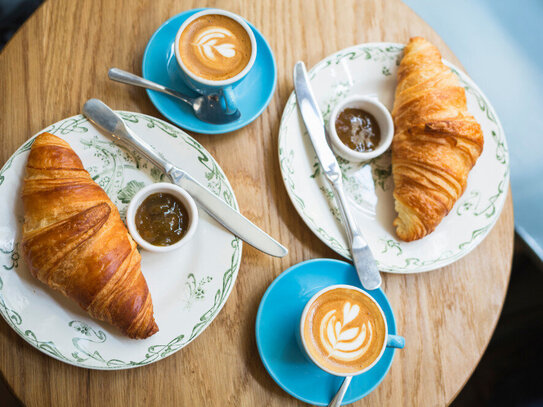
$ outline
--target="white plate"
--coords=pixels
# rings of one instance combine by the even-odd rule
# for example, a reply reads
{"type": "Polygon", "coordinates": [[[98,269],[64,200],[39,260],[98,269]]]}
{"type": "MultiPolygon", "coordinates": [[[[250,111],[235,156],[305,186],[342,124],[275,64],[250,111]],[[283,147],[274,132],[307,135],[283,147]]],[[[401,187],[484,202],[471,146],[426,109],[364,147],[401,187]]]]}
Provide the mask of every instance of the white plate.
{"type": "MultiPolygon", "coordinates": [[[[418,241],[408,243],[398,240],[391,222],[396,217],[392,193],[393,184],[391,175],[390,152],[365,164],[350,163],[338,157],[344,177],[344,185],[354,217],[362,230],[382,271],[400,273],[415,273],[441,268],[461,258],[475,248],[486,236],[498,218],[504,203],[509,180],[509,156],[503,130],[494,110],[487,99],[466,74],[445,61],[457,75],[466,91],[468,109],[481,125],[484,135],[484,150],[468,178],[467,189],[434,232],[418,241]]],[[[331,189],[323,176],[315,154],[298,112],[294,92],[285,106],[279,132],[279,158],[283,179],[288,193],[297,211],[308,226],[324,243],[341,255],[350,259],[346,237],[331,189]]],[[[354,94],[376,94],[388,108],[392,108],[396,83],[396,72],[402,56],[404,45],[392,43],[368,43],[345,49],[322,60],[309,73],[312,86],[326,123],[335,104],[342,99],[354,94]]]]}
{"type": "MultiPolygon", "coordinates": [[[[28,154],[34,137],[17,150],[0,171],[0,313],[12,328],[29,343],[46,354],[67,363],[82,367],[97,369],[123,369],[141,366],[163,359],[188,344],[208,326],[223,306],[231,291],[240,265],[242,243],[200,209],[198,229],[190,242],[178,250],[166,253],[153,253],[140,250],[142,257],[142,269],[153,299],[155,319],[160,331],[146,340],[135,340],[127,338],[115,327],[90,318],[77,304],[33,278],[20,254],[21,227],[23,222],[22,202],[20,194],[28,154]]],[[[105,190],[124,216],[129,199],[143,186],[163,179],[161,172],[135,152],[119,147],[95,129],[83,116],[79,115],[61,121],[44,130],[63,138],[74,149],[93,178],[105,190]]],[[[233,191],[221,169],[210,154],[195,140],[182,131],[158,119],[138,113],[118,112],[133,130],[171,161],[189,173],[234,208],[238,208],[233,191]]]]}

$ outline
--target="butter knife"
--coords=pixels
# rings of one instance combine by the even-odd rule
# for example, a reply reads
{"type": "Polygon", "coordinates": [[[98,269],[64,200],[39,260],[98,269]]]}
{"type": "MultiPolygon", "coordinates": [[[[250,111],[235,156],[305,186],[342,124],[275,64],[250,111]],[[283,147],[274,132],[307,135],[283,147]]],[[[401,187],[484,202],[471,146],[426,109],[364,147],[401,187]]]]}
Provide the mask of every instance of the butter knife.
{"type": "Polygon", "coordinates": [[[135,148],[157,167],[167,175],[173,183],[183,188],[189,193],[199,206],[228,230],[241,239],[262,252],[277,257],[283,257],[288,253],[287,249],[256,226],[237,211],[232,208],[202,185],[189,174],[162,157],[147,143],[130,129],[119,116],[106,105],[98,99],[90,99],[83,105],[83,114],[94,124],[105,132],[110,134],[118,141],[127,146],[135,148]]]}
{"type": "Polygon", "coordinates": [[[351,214],[347,202],[343,189],[341,169],[328,143],[324,124],[321,113],[312,91],[304,63],[300,61],[294,66],[294,86],[299,110],[324,174],[332,186],[342,219],[345,227],[354,264],[363,287],[368,290],[374,290],[381,286],[382,280],[375,260],[368,244],[351,214]]]}

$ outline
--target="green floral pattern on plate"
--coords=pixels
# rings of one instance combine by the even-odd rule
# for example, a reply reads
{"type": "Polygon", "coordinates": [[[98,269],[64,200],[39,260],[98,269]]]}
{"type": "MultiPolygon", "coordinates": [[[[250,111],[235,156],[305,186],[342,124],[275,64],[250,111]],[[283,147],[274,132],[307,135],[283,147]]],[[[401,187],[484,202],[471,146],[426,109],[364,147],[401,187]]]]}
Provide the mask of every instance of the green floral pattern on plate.
{"type": "MultiPolygon", "coordinates": [[[[9,237],[0,235],[0,263],[5,273],[16,273],[12,275],[0,273],[0,313],[11,327],[24,339],[39,350],[53,357],[76,366],[99,369],[124,369],[146,365],[170,355],[188,344],[206,328],[223,306],[232,288],[240,265],[242,245],[239,239],[229,234],[228,257],[220,270],[191,270],[184,283],[191,287],[185,301],[178,302],[192,305],[197,301],[201,306],[193,311],[199,313],[194,324],[186,332],[173,336],[165,342],[145,347],[145,342],[153,340],[127,342],[128,346],[141,343],[141,355],[135,354],[133,358],[106,357],[104,353],[111,354],[119,339],[112,340],[106,329],[97,328],[95,321],[65,320],[67,332],[71,332],[71,341],[67,344],[64,337],[60,340],[42,337],[25,321],[33,316],[20,311],[8,300],[10,292],[17,289],[16,284],[26,284],[23,279],[14,282],[14,276],[29,274],[27,270],[21,271],[18,237],[23,218],[17,215],[12,224],[9,237]]],[[[118,207],[122,216],[127,205],[136,192],[148,183],[161,181],[165,178],[160,171],[137,153],[121,147],[97,133],[83,116],[75,116],[54,124],[44,130],[65,138],[72,144],[78,140],[83,162],[89,164],[86,168],[97,183],[101,185],[118,207]]],[[[144,126],[156,136],[178,139],[174,142],[194,155],[195,162],[203,173],[204,184],[233,208],[238,208],[233,191],[218,165],[201,144],[180,130],[162,121],[143,114],[127,112],[117,112],[130,124],[144,126]]],[[[33,137],[17,150],[0,171],[0,191],[22,181],[22,174],[14,172],[12,168],[15,161],[22,157],[18,168],[24,168],[25,156],[34,141],[33,137]],[[8,187],[6,180],[12,182],[8,187]]],[[[43,291],[51,290],[42,286],[43,291]]]]}
{"type": "MultiPolygon", "coordinates": [[[[425,249],[424,242],[436,238],[436,232],[416,243],[407,243],[398,240],[392,228],[393,212],[392,190],[393,186],[390,152],[365,163],[351,163],[338,156],[338,161],[342,170],[345,190],[368,238],[381,270],[390,272],[409,273],[426,271],[445,266],[467,254],[485,237],[496,221],[503,205],[509,180],[509,164],[507,147],[502,128],[490,104],[474,83],[462,72],[445,62],[458,77],[466,92],[469,109],[481,123],[485,139],[485,149],[473,172],[486,171],[492,175],[486,182],[494,189],[490,193],[480,180],[468,182],[468,190],[459,200],[447,218],[455,216],[465,220],[460,227],[446,225],[441,227],[454,231],[454,244],[440,244],[444,248],[438,252],[425,249]],[[376,221],[384,226],[379,228],[367,230],[376,221]],[[470,219],[483,219],[487,221],[476,220],[473,227],[469,227],[470,219]]],[[[342,228],[337,205],[308,139],[307,131],[298,118],[295,96],[291,93],[284,110],[279,132],[279,161],[286,189],[295,207],[303,219],[322,241],[343,256],[350,259],[350,255],[342,228]],[[325,217],[320,204],[322,198],[326,199],[328,212],[334,218],[332,223],[325,217]],[[315,183],[318,190],[307,186],[315,183]]],[[[348,48],[326,58],[310,70],[309,74],[327,126],[333,106],[341,99],[354,93],[378,94],[382,100],[392,105],[396,73],[403,51],[403,44],[373,43],[348,48]]]]}

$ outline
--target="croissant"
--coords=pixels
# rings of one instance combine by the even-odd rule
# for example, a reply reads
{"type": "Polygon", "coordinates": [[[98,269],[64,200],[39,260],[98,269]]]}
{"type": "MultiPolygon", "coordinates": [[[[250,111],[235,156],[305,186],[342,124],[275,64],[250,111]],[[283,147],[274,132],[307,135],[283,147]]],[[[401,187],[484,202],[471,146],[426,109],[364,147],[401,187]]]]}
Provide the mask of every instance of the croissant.
{"type": "Polygon", "coordinates": [[[141,339],[149,337],[158,331],[153,315],[153,305],[146,281],[141,271],[141,256],[120,217],[118,210],[105,193],[92,179],[77,155],[65,141],[49,133],[42,133],[34,141],[28,159],[22,194],[24,217],[22,241],[22,252],[33,276],[49,286],[75,301],[94,318],[108,322],[120,328],[128,337],[141,339]]]}
{"type": "Polygon", "coordinates": [[[452,208],[465,189],[469,172],[475,164],[483,149],[483,134],[480,126],[472,115],[468,113],[465,92],[455,74],[443,64],[438,49],[428,41],[420,37],[411,38],[405,49],[403,58],[398,69],[398,81],[392,113],[395,127],[395,132],[392,144],[392,171],[394,186],[395,209],[398,215],[393,224],[399,237],[406,241],[417,240],[432,232],[452,208]]]}

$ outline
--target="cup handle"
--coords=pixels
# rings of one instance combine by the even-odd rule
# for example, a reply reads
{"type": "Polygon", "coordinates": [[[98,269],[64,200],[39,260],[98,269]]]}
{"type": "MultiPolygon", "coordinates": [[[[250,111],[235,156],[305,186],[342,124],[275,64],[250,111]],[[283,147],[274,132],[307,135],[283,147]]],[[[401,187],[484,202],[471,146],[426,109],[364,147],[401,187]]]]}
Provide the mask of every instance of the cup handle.
{"type": "Polygon", "coordinates": [[[389,334],[387,338],[387,347],[402,349],[405,347],[405,340],[402,336],[394,335],[389,334]]]}
{"type": "Polygon", "coordinates": [[[236,112],[237,111],[237,107],[235,102],[235,98],[233,90],[231,87],[227,87],[222,89],[221,92],[222,99],[221,104],[223,108],[227,114],[232,114],[236,112]]]}

